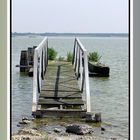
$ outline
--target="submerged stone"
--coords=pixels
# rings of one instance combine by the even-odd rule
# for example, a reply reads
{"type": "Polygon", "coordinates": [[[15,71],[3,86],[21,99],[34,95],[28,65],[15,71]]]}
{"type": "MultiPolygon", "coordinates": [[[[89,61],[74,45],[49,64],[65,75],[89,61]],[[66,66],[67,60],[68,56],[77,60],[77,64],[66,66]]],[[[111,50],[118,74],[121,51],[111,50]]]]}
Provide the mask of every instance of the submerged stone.
{"type": "Polygon", "coordinates": [[[80,135],[91,134],[93,132],[93,128],[91,126],[84,124],[73,124],[66,127],[66,132],[71,133],[77,134],[80,135]]]}

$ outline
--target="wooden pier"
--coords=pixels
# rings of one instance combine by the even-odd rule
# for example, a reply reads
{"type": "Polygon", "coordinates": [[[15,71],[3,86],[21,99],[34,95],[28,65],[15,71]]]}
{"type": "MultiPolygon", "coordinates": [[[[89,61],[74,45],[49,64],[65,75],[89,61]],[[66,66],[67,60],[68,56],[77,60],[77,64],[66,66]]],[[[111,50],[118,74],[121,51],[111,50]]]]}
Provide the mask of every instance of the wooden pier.
{"type": "Polygon", "coordinates": [[[86,113],[86,112],[90,112],[90,92],[89,87],[88,66],[87,53],[84,47],[79,40],[80,39],[75,38],[73,54],[73,59],[72,63],[64,61],[48,61],[48,38],[44,38],[44,39],[35,50],[34,52],[33,83],[33,96],[32,113],[34,117],[84,117],[86,113]]]}

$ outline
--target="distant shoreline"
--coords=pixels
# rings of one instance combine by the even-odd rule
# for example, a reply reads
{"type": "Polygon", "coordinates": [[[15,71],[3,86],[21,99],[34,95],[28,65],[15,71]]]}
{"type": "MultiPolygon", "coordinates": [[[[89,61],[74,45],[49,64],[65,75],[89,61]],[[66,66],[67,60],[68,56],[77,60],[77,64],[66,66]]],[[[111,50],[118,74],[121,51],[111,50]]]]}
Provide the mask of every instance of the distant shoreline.
{"type": "Polygon", "coordinates": [[[127,33],[29,33],[31,32],[27,33],[22,33],[15,32],[11,33],[12,35],[13,36],[32,36],[36,35],[43,36],[59,36],[57,37],[61,36],[70,37],[72,36],[73,37],[77,36],[78,37],[127,37],[130,35],[127,33]]]}

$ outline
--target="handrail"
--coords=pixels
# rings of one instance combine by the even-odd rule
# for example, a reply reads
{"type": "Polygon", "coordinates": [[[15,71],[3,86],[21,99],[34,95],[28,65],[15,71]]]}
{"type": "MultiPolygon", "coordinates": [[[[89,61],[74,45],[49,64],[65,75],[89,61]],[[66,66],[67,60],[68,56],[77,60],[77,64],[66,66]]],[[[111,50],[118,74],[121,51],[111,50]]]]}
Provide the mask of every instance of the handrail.
{"type": "Polygon", "coordinates": [[[86,102],[86,104],[87,112],[91,112],[90,96],[89,80],[88,64],[87,51],[83,45],[78,38],[75,38],[74,44],[73,57],[72,63],[74,66],[75,72],[78,80],[80,77],[80,88],[81,92],[83,92],[84,86],[85,85],[86,102]]]}
{"type": "Polygon", "coordinates": [[[41,43],[35,48],[34,53],[34,59],[33,74],[33,97],[32,112],[36,112],[37,108],[38,93],[41,91],[42,81],[44,79],[44,75],[46,71],[46,68],[48,64],[48,39],[46,36],[41,43]]]}

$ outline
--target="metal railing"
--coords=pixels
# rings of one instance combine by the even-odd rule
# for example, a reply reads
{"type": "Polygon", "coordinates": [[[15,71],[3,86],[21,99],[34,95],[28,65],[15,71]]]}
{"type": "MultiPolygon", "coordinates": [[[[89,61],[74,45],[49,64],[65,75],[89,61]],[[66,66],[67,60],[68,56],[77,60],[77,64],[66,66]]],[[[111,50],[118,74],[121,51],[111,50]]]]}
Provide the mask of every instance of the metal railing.
{"type": "Polygon", "coordinates": [[[34,59],[33,74],[33,99],[32,108],[32,112],[35,112],[37,109],[38,93],[40,93],[42,84],[42,80],[44,79],[44,76],[46,72],[46,70],[48,63],[48,39],[46,36],[41,43],[35,48],[34,53],[34,59]]]}
{"type": "Polygon", "coordinates": [[[82,93],[84,89],[84,84],[85,86],[86,102],[86,106],[87,112],[90,112],[91,111],[90,96],[89,80],[88,64],[87,52],[85,48],[82,44],[78,38],[75,38],[74,44],[73,57],[72,64],[74,65],[74,69],[78,80],[80,77],[80,89],[82,93]]]}

